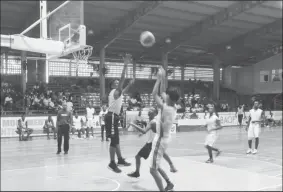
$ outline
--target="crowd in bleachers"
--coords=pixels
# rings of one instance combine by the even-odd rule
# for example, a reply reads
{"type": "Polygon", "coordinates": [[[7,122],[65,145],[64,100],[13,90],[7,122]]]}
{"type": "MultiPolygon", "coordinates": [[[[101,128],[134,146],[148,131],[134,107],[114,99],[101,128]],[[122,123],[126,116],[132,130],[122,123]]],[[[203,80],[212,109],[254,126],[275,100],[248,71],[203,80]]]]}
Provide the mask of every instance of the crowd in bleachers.
{"type": "Polygon", "coordinates": [[[28,111],[33,110],[38,111],[42,110],[43,111],[47,111],[56,112],[62,107],[62,103],[67,102],[72,102],[72,94],[68,91],[58,91],[54,92],[50,89],[48,89],[47,85],[41,82],[38,83],[27,89],[24,95],[21,93],[21,89],[17,89],[11,84],[7,82],[3,81],[1,84],[1,112],[20,111],[28,111]]]}

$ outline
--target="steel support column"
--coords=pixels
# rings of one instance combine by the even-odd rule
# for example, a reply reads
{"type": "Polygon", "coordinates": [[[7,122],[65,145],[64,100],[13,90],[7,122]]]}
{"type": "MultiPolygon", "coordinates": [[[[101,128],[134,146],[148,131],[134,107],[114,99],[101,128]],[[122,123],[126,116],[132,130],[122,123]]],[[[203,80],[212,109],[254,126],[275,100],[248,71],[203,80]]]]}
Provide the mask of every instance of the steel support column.
{"type": "Polygon", "coordinates": [[[100,51],[100,59],[99,72],[100,76],[99,74],[100,86],[100,101],[105,102],[104,99],[105,101],[105,74],[102,72],[105,70],[103,70],[105,66],[105,48],[101,48],[100,51]]]}
{"type": "Polygon", "coordinates": [[[184,92],[185,86],[184,87],[185,78],[185,64],[181,64],[181,97],[184,98],[184,93],[185,91],[184,92]]]}
{"type": "MultiPolygon", "coordinates": [[[[168,66],[168,54],[166,53],[162,53],[162,65],[164,69],[166,72],[167,74],[168,66]]],[[[168,78],[167,80],[168,77],[166,73],[165,84],[167,86],[165,86],[167,90],[168,84],[168,78]]]]}
{"type": "Polygon", "coordinates": [[[216,59],[215,58],[213,65],[213,100],[215,101],[219,101],[220,89],[220,64],[221,64],[220,60],[216,59]]]}

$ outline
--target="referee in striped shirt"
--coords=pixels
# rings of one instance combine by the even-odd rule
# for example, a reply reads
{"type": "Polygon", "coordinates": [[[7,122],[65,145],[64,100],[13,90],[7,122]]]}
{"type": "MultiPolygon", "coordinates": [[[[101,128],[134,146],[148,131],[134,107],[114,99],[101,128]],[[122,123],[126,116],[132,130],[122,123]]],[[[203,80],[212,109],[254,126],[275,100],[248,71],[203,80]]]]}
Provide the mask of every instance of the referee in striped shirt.
{"type": "Polygon", "coordinates": [[[58,131],[57,142],[58,145],[57,154],[60,154],[61,152],[62,138],[64,135],[64,153],[67,154],[68,154],[69,146],[69,134],[70,128],[72,124],[73,117],[72,116],[72,112],[68,111],[66,102],[64,103],[63,104],[63,109],[58,111],[57,118],[57,123],[56,123],[58,131]]]}

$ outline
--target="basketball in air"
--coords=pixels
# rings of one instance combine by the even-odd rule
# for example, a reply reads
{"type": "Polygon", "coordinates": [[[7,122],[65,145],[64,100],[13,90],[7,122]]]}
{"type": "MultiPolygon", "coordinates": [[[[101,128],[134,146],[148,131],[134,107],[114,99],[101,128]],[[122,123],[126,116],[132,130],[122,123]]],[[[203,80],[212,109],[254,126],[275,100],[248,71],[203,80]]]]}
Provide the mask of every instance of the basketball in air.
{"type": "Polygon", "coordinates": [[[155,43],[155,39],[154,35],[150,32],[149,31],[145,31],[141,33],[140,38],[140,42],[142,45],[142,46],[146,47],[150,47],[154,45],[155,43]]]}

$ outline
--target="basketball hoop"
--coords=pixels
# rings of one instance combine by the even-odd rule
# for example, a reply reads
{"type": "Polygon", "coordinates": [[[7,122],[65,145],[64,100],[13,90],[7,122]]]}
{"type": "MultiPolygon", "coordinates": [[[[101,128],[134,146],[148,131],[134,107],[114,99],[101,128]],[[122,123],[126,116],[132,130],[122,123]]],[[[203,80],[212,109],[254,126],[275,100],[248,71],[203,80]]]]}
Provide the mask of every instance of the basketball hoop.
{"type": "Polygon", "coordinates": [[[76,61],[76,69],[78,73],[78,71],[79,63],[82,62],[80,63],[85,63],[87,64],[88,59],[92,54],[93,47],[88,45],[85,46],[85,47],[77,51],[72,52],[72,54],[74,58],[76,61]]]}

